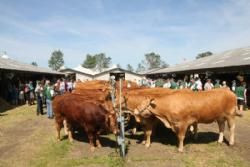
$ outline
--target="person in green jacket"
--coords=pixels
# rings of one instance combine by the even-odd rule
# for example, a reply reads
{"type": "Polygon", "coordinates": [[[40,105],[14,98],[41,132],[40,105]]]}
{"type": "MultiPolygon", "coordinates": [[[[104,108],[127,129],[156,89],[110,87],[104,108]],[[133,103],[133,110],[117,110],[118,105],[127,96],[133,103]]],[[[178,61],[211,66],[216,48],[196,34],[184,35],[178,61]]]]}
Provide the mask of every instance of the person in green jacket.
{"type": "Polygon", "coordinates": [[[242,83],[238,83],[235,89],[235,93],[237,97],[237,102],[239,111],[242,113],[243,109],[243,105],[247,103],[246,93],[247,89],[246,91],[246,86],[245,82],[240,82],[242,83]]]}
{"type": "Polygon", "coordinates": [[[49,119],[52,119],[53,117],[52,103],[52,99],[54,95],[54,91],[51,83],[49,82],[47,82],[48,84],[46,88],[45,89],[46,104],[47,108],[47,115],[49,119]]]}
{"type": "Polygon", "coordinates": [[[170,89],[177,89],[177,85],[178,86],[173,77],[172,79],[171,77],[170,81],[170,85],[171,83],[170,89]]]}

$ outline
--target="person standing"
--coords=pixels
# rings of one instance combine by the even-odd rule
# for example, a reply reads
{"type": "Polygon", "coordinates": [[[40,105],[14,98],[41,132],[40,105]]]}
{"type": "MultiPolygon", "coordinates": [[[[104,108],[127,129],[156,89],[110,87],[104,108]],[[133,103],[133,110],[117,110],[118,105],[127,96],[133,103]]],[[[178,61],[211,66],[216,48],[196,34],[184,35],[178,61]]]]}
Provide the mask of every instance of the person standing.
{"type": "Polygon", "coordinates": [[[246,87],[244,82],[239,83],[237,84],[235,89],[235,93],[237,97],[237,100],[238,108],[241,114],[242,114],[243,110],[244,103],[245,104],[247,103],[246,92],[246,87]]]}
{"type": "Polygon", "coordinates": [[[214,88],[221,88],[222,87],[220,83],[220,80],[218,79],[216,79],[216,84],[215,82],[214,88]]]}
{"type": "Polygon", "coordinates": [[[65,83],[64,79],[61,79],[60,83],[59,92],[60,90],[60,95],[64,94],[65,90],[65,83]]]}
{"type": "Polygon", "coordinates": [[[230,89],[227,85],[226,81],[223,81],[222,84],[222,88],[225,88],[230,89]]]}
{"type": "Polygon", "coordinates": [[[34,104],[34,100],[35,96],[34,95],[34,90],[33,83],[34,82],[30,81],[28,86],[29,88],[29,105],[33,105],[34,104]]]}
{"type": "Polygon", "coordinates": [[[170,81],[170,89],[177,89],[177,84],[174,79],[175,78],[171,78],[170,81]]]}
{"type": "Polygon", "coordinates": [[[52,119],[53,117],[52,103],[52,99],[54,95],[54,91],[50,82],[49,81],[45,91],[46,100],[47,110],[47,115],[49,119],[52,119]]]}
{"type": "Polygon", "coordinates": [[[170,88],[171,86],[170,80],[171,79],[167,78],[163,86],[163,88],[170,88]]]}
{"type": "Polygon", "coordinates": [[[194,82],[191,87],[191,90],[196,91],[201,91],[202,89],[202,84],[198,76],[197,78],[196,76],[195,80],[191,81],[194,82]]]}
{"type": "Polygon", "coordinates": [[[210,90],[214,88],[214,86],[212,82],[211,83],[211,79],[207,79],[207,81],[204,86],[204,90],[210,90]]]}
{"type": "Polygon", "coordinates": [[[71,93],[73,89],[73,80],[69,80],[67,83],[67,87],[69,92],[71,93]]]}
{"type": "Polygon", "coordinates": [[[40,81],[38,81],[35,89],[36,96],[37,102],[37,115],[39,115],[39,114],[43,115],[43,104],[42,100],[43,94],[43,89],[42,85],[40,81]]]}

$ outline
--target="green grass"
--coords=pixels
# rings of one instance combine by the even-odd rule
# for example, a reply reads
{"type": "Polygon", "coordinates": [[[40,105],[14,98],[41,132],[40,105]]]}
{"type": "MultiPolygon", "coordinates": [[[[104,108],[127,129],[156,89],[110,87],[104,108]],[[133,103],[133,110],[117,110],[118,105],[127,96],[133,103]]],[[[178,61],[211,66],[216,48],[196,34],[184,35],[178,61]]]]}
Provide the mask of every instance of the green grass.
{"type": "Polygon", "coordinates": [[[115,154],[105,155],[106,156],[85,157],[74,159],[74,157],[70,158],[65,158],[69,152],[72,145],[68,140],[64,140],[60,142],[49,141],[51,142],[42,148],[44,149],[40,151],[42,152],[36,156],[37,158],[31,161],[30,166],[39,167],[53,167],[57,166],[64,167],[70,167],[92,165],[94,164],[100,166],[118,167],[123,166],[123,161],[119,156],[115,154]]]}

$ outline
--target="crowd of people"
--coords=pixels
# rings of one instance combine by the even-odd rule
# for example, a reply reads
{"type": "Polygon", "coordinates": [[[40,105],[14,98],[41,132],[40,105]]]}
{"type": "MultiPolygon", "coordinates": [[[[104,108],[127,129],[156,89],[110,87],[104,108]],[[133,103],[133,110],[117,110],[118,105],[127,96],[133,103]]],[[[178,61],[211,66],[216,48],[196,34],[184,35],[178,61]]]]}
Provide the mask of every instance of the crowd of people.
{"type": "Polygon", "coordinates": [[[45,80],[37,81],[36,81],[35,85],[33,81],[23,82],[19,81],[18,85],[13,84],[9,84],[8,87],[8,98],[7,100],[13,105],[22,105],[26,104],[30,105],[34,105],[36,99],[37,111],[36,115],[42,115],[44,114],[43,109],[45,105],[47,108],[47,114],[48,118],[53,118],[52,104],[52,100],[55,95],[60,95],[65,93],[66,92],[71,92],[74,88],[76,83],[72,80],[67,80],[63,78],[58,80],[57,79],[56,83],[53,83],[49,80],[45,80]]]}
{"type": "Polygon", "coordinates": [[[247,83],[242,80],[233,80],[230,87],[226,81],[225,80],[221,82],[219,79],[215,79],[215,81],[213,84],[212,79],[209,79],[209,78],[202,82],[200,78],[199,77],[195,77],[190,79],[185,78],[184,80],[177,80],[177,82],[174,78],[160,79],[156,80],[148,79],[144,79],[139,82],[139,85],[153,88],[156,87],[160,87],[172,89],[190,89],[194,91],[198,91],[209,90],[219,88],[226,88],[231,90],[235,93],[237,97],[239,110],[242,111],[244,106],[247,106],[247,91],[246,84],[247,83]]]}

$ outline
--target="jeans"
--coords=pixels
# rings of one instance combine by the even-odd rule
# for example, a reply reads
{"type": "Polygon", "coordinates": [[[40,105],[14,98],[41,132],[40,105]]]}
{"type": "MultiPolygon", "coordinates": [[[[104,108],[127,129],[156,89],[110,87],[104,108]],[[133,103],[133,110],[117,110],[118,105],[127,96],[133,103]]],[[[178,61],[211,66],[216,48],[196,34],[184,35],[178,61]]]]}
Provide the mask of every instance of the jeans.
{"type": "Polygon", "coordinates": [[[46,99],[47,109],[47,114],[48,118],[52,118],[53,116],[52,104],[52,100],[46,99]]]}

